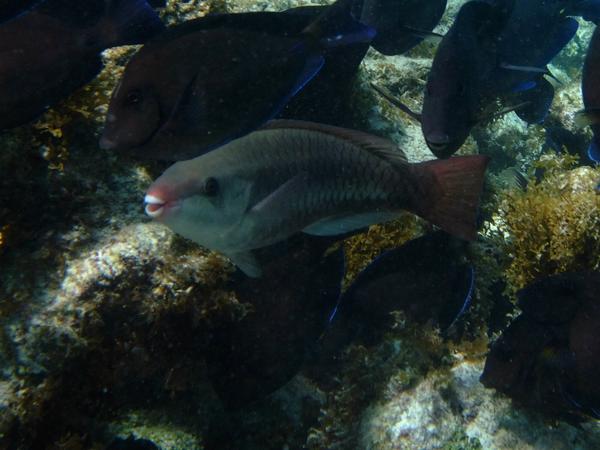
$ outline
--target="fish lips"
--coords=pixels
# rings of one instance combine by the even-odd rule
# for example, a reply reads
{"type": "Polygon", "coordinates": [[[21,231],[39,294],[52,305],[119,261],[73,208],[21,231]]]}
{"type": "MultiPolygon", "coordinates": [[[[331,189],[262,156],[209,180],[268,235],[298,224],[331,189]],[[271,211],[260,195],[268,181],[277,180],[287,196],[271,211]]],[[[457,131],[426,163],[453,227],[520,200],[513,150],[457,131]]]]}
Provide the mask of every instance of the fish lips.
{"type": "Polygon", "coordinates": [[[145,213],[150,217],[156,220],[164,219],[169,215],[181,208],[181,200],[167,201],[160,198],[151,194],[147,194],[144,199],[145,207],[145,213]]]}
{"type": "Polygon", "coordinates": [[[446,136],[441,139],[432,139],[426,138],[426,143],[428,147],[435,156],[439,158],[448,158],[454,154],[462,145],[465,141],[455,140],[451,140],[446,136]]]}

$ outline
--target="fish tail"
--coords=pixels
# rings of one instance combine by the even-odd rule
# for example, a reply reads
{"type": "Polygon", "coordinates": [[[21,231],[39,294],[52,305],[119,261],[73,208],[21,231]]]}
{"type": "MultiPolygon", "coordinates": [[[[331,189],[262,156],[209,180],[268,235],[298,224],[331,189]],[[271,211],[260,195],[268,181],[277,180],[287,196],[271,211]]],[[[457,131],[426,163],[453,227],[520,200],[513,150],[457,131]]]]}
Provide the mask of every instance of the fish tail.
{"type": "Polygon", "coordinates": [[[489,161],[489,157],[480,155],[455,157],[449,159],[429,161],[413,165],[418,178],[423,184],[424,198],[416,199],[417,212],[420,216],[443,229],[449,233],[465,240],[474,240],[477,234],[476,223],[486,167],[489,161]]]}
{"type": "Polygon", "coordinates": [[[303,33],[308,35],[318,41],[323,48],[334,48],[339,46],[343,46],[355,43],[370,43],[376,34],[375,29],[360,22],[353,15],[353,11],[354,0],[338,0],[328,8],[304,29],[303,33]]]}
{"type": "Polygon", "coordinates": [[[100,24],[100,31],[107,41],[105,44],[108,47],[122,45],[142,44],[155,35],[159,33],[164,29],[164,25],[156,13],[145,0],[108,0],[105,12],[105,18],[100,24]]]}

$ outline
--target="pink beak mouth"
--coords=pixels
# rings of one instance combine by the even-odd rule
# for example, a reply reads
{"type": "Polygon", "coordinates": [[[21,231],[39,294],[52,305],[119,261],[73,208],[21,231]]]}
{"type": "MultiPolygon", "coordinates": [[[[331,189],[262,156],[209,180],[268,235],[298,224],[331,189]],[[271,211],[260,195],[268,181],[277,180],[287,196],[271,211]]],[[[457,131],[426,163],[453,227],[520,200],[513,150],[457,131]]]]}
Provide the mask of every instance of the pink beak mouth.
{"type": "Polygon", "coordinates": [[[156,218],[160,217],[163,213],[166,202],[159,198],[151,195],[146,195],[144,200],[146,205],[145,206],[145,210],[146,214],[152,218],[156,218]]]}

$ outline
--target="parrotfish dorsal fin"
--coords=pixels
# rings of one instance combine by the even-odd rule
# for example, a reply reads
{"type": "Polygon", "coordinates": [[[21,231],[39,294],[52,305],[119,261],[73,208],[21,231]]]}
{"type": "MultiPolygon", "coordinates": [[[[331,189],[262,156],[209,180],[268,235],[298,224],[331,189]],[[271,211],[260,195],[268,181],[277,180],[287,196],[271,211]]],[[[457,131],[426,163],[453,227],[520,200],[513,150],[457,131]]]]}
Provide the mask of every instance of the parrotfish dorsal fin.
{"type": "Polygon", "coordinates": [[[371,153],[389,161],[403,166],[407,164],[407,158],[404,152],[393,141],[373,135],[359,131],[328,125],[305,121],[293,120],[274,120],[267,123],[261,130],[286,129],[306,130],[326,134],[350,142],[371,153]]]}

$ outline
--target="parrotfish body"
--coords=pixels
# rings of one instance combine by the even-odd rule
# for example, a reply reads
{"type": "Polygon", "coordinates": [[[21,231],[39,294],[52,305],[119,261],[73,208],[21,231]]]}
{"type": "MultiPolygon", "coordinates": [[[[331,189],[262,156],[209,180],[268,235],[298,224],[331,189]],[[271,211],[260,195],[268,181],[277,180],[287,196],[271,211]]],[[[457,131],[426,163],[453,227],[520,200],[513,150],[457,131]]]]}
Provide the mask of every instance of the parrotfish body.
{"type": "Polygon", "coordinates": [[[588,157],[595,162],[600,162],[600,30],[596,28],[590,42],[584,65],[582,77],[582,89],[583,101],[585,109],[580,114],[583,123],[591,125],[594,135],[591,143],[588,149],[588,157]]]}
{"type": "Polygon", "coordinates": [[[326,53],[331,49],[364,42],[368,44],[374,35],[374,30],[355,21],[351,14],[352,0],[339,0],[306,25],[307,17],[303,14],[271,13],[276,25],[260,26],[268,22],[269,13],[258,15],[235,15],[191,21],[171,29],[142,48],[131,60],[111,100],[105,128],[100,144],[105,149],[125,149],[136,155],[168,160],[187,159],[201,154],[255,129],[277,114],[322,68],[326,53]],[[283,32],[285,23],[292,23],[291,32],[283,32]]]}
{"type": "Polygon", "coordinates": [[[523,405],[538,409],[543,413],[556,417],[563,417],[578,422],[588,417],[600,419],[600,390],[598,382],[600,375],[600,312],[600,274],[596,272],[562,273],[545,278],[530,285],[518,293],[519,305],[523,312],[491,347],[481,379],[484,385],[501,391],[523,405]]]}
{"type": "Polygon", "coordinates": [[[390,141],[360,132],[306,122],[276,121],[266,127],[195,159],[176,163],[154,182],[146,194],[146,212],[178,233],[202,245],[226,254],[247,274],[258,277],[260,271],[249,251],[283,240],[300,231],[318,235],[338,235],[397,217],[401,210],[408,210],[421,216],[462,238],[473,239],[476,235],[475,220],[483,178],[488,159],[481,155],[414,164],[407,163],[402,152],[390,141]]]}
{"type": "Polygon", "coordinates": [[[73,3],[50,0],[11,20],[0,24],[0,129],[14,127],[32,120],[46,109],[92,79],[102,68],[100,52],[109,47],[118,45],[140,43],[162,29],[162,24],[152,9],[142,0],[91,0],[87,2],[73,3]]]}
{"type": "MultiPolygon", "coordinates": [[[[543,77],[548,73],[546,66],[576,33],[578,23],[568,15],[584,13],[572,2],[561,0],[500,0],[492,1],[474,0],[463,5],[453,25],[443,40],[435,56],[425,92],[421,121],[425,140],[434,154],[439,157],[447,157],[453,154],[464,142],[473,126],[499,113],[491,109],[498,100],[506,104],[505,111],[514,110],[521,118],[529,123],[540,123],[546,116],[554,95],[554,87],[543,77]]],[[[598,16],[594,8],[585,9],[586,17],[598,16]]]]}

